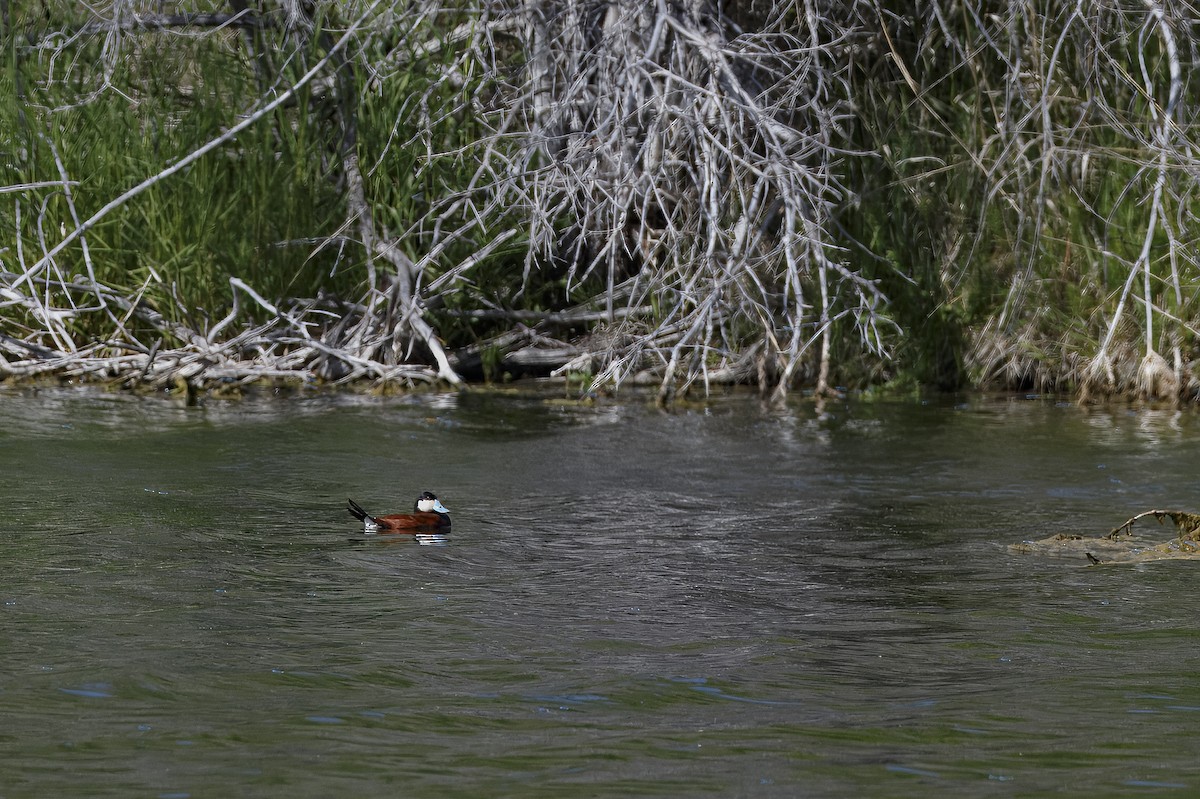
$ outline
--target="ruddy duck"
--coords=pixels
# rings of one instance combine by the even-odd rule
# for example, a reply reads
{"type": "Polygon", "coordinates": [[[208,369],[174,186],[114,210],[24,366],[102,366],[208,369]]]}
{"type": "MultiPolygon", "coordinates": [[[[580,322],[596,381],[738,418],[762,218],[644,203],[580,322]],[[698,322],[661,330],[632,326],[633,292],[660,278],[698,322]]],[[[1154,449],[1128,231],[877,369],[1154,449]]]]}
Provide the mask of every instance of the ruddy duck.
{"type": "Polygon", "coordinates": [[[433,493],[425,491],[415,501],[413,514],[394,514],[374,517],[370,515],[360,506],[352,500],[348,500],[348,512],[364,523],[364,532],[396,533],[449,532],[451,525],[448,508],[444,507],[433,493]]]}

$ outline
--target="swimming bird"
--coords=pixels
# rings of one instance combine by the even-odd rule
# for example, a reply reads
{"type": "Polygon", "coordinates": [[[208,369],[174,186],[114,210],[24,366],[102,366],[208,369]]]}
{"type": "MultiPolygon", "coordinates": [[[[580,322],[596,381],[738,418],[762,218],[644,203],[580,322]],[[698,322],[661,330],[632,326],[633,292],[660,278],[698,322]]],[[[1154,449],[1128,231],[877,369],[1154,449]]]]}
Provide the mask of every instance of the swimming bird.
{"type": "Polygon", "coordinates": [[[413,514],[393,514],[373,517],[352,500],[348,500],[348,512],[364,524],[364,532],[399,533],[440,532],[449,532],[451,525],[448,508],[444,507],[433,493],[425,490],[415,501],[413,514]]]}

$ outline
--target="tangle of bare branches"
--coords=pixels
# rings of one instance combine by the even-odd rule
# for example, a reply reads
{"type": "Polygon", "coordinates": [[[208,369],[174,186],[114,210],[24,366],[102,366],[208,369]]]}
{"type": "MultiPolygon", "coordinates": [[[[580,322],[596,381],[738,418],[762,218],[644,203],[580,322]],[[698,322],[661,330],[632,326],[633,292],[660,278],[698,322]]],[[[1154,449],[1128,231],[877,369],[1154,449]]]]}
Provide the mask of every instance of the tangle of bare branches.
{"type": "MultiPolygon", "coordinates": [[[[42,167],[0,182],[13,237],[0,241],[0,376],[69,375],[152,385],[246,383],[257,379],[459,383],[488,356],[545,373],[589,375],[591,385],[653,382],[662,401],[692,386],[751,381],[781,399],[799,383],[830,393],[841,359],[872,362],[859,371],[895,377],[889,358],[907,339],[955,325],[964,343],[958,357],[975,382],[1174,398],[1200,394],[1198,302],[1196,110],[1188,98],[1200,18],[1189,4],[1153,0],[1055,4],[969,0],[720,2],[713,0],[504,0],[211,3],[115,1],[58,7],[50,23],[5,8],[4,36],[31,70],[13,77],[17,99],[4,149],[16,163],[33,147],[50,154],[42,167]],[[312,155],[340,200],[333,229],[311,230],[311,259],[331,258],[330,278],[353,274],[355,290],[276,297],[236,268],[220,279],[227,306],[196,309],[163,268],[149,267],[131,281],[112,269],[99,229],[209,159],[238,157],[239,138],[266,125],[287,139],[298,113],[327,135],[312,155]],[[93,197],[87,175],[72,174],[70,129],[54,127],[65,115],[116,92],[135,106],[147,98],[119,81],[120,66],[177,35],[238,51],[260,94],[231,103],[220,129],[180,158],[145,167],[110,197],[93,197]],[[398,149],[411,154],[415,180],[432,194],[403,210],[380,189],[399,178],[384,166],[398,149]],[[364,113],[369,96],[397,92],[404,115],[381,135],[364,113]],[[446,137],[457,122],[475,131],[468,139],[446,137]]],[[[195,86],[178,86],[184,110],[195,86]]],[[[146,125],[175,126],[179,114],[146,125]]]]}

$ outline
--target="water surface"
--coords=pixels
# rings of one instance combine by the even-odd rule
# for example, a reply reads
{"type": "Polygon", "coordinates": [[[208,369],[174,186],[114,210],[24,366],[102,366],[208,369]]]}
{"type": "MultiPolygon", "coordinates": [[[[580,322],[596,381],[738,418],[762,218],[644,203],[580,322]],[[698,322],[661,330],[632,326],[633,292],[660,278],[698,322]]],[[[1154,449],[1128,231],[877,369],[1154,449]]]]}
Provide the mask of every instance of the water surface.
{"type": "Polygon", "coordinates": [[[772,411],[743,396],[665,414],[637,400],[583,407],[532,395],[265,398],[188,408],[163,399],[61,390],[0,393],[0,653],[0,796],[465,796],[891,796],[1194,795],[1200,788],[1193,735],[1200,726],[1200,636],[1192,607],[1196,562],[1091,569],[1079,561],[1013,555],[1006,545],[1059,532],[1102,534],[1135,512],[1157,506],[1200,510],[1200,418],[1191,413],[1118,409],[1091,411],[1041,398],[980,397],[961,402],[855,402],[772,411]],[[378,512],[404,511],[427,488],[453,510],[454,531],[445,541],[362,535],[344,509],[347,496],[378,512]]]}

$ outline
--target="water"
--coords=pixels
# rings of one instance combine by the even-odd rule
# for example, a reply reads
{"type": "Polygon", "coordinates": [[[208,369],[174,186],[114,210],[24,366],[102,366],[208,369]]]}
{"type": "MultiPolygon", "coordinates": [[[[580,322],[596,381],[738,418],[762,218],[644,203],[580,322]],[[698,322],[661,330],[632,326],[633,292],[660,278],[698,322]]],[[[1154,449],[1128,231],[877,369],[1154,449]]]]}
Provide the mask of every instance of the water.
{"type": "Polygon", "coordinates": [[[186,408],[167,400],[67,391],[0,393],[0,772],[0,797],[513,796],[525,797],[1196,795],[1195,733],[1200,726],[1200,636],[1192,607],[1196,562],[1090,568],[1074,559],[1014,555],[1006,545],[1063,531],[1100,534],[1151,506],[1200,510],[1200,416],[1163,411],[1086,410],[1037,398],[975,398],[963,403],[837,403],[819,418],[808,404],[772,412],[741,396],[665,415],[637,401],[585,408],[534,396],[263,399],[186,408]],[[361,535],[344,509],[347,496],[378,512],[405,511],[422,489],[434,490],[453,513],[454,531],[445,541],[361,535]]]}

